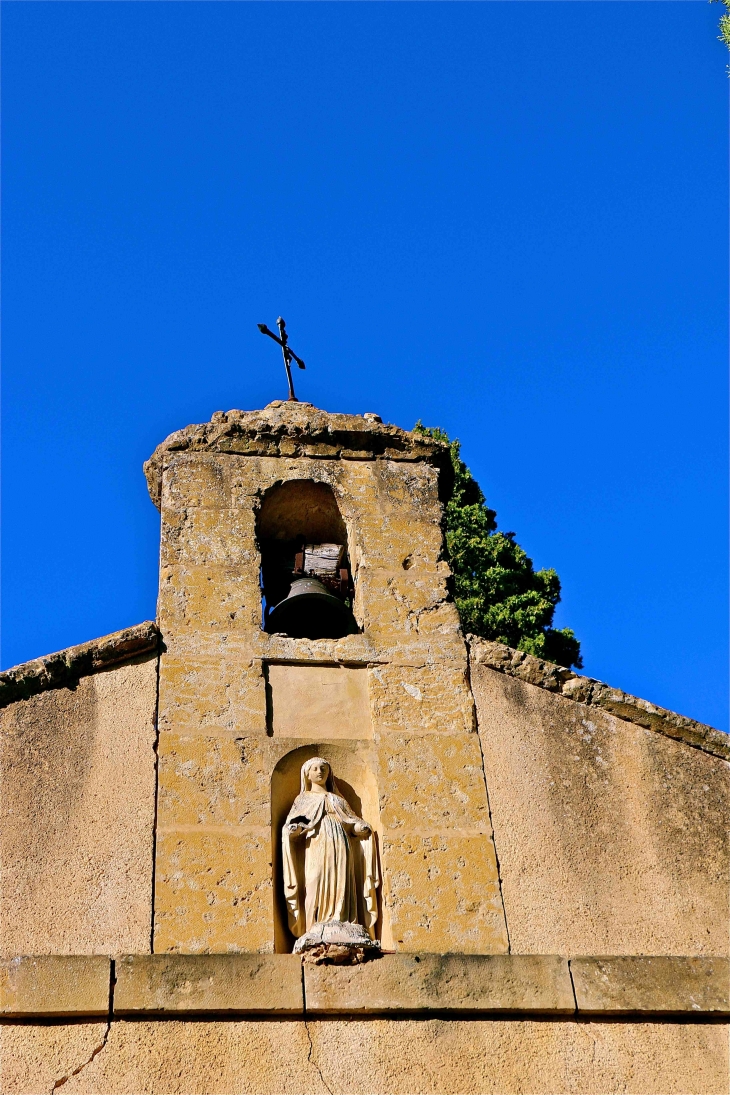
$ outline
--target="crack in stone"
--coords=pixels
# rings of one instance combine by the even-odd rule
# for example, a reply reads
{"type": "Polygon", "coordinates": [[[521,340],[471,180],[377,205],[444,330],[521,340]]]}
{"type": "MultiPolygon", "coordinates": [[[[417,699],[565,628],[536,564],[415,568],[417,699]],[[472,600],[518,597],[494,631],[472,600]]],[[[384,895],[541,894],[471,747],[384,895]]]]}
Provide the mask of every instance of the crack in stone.
{"type": "Polygon", "coordinates": [[[310,1030],[306,1015],[306,992],[305,971],[304,958],[302,958],[301,965],[303,1013],[304,1028],[306,1033],[309,1045],[307,1063],[312,1065],[318,1073],[320,1080],[328,1095],[335,1095],[325,1080],[317,1061],[313,1058],[314,1048],[310,1030]]]}
{"type": "Polygon", "coordinates": [[[106,1046],[111,1027],[111,1018],[107,1023],[102,1039],[99,1045],[95,1047],[88,1059],[71,1072],[54,1082],[53,1086],[50,1090],[49,1095],[51,1095],[73,1077],[81,1073],[106,1046]]]}
{"type": "Polygon", "coordinates": [[[308,1037],[309,1049],[307,1062],[313,1066],[317,1072],[322,1084],[329,1095],[335,1095],[325,1080],[321,1070],[317,1062],[313,1057],[314,1048],[308,1022],[305,1017],[304,1024],[304,1028],[308,1037]]]}
{"type": "Polygon", "coordinates": [[[575,1008],[575,1014],[578,1015],[578,1008],[577,997],[574,980],[572,968],[572,964],[570,959],[568,959],[568,969],[570,980],[573,997],[575,1008]]]}

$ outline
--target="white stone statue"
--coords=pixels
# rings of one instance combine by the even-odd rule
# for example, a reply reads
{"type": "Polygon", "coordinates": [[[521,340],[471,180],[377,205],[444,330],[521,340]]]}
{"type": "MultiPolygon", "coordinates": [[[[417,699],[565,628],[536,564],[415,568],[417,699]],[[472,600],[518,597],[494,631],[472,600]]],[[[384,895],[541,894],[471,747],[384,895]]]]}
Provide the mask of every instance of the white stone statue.
{"type": "Polygon", "coordinates": [[[361,925],[361,935],[374,941],[377,916],[377,890],[379,883],[376,843],[371,827],[354,813],[337,786],[331,767],[324,758],[314,757],[301,767],[301,791],[294,801],[282,830],[282,851],[284,890],[291,933],[299,940],[315,926],[330,922],[361,925]]]}

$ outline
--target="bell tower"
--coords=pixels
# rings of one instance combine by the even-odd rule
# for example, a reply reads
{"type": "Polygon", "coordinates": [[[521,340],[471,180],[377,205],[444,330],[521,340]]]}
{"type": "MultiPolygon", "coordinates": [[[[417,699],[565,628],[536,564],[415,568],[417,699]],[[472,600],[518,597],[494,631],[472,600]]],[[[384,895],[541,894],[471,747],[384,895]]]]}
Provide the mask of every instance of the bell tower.
{"type": "Polygon", "coordinates": [[[210,422],[180,430],[158,446],[145,468],[151,495],[162,515],[158,620],[163,642],[159,673],[158,780],[153,947],[156,952],[267,952],[293,949],[282,909],[280,835],[301,765],[310,757],[323,757],[333,767],[354,811],[373,827],[381,870],[379,931],[386,950],[503,953],[508,947],[485,781],[467,668],[467,651],[449,589],[450,568],[443,557],[442,508],[449,489],[450,459],[445,445],[382,423],[378,416],[329,414],[306,403],[275,401],[261,411],[216,413],[210,422]]]}

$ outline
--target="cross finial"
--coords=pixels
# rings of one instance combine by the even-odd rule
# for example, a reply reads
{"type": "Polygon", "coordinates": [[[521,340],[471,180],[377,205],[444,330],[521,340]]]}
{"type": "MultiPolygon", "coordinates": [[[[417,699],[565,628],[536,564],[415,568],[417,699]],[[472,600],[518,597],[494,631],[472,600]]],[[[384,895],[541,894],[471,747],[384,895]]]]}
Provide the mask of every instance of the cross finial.
{"type": "Polygon", "coordinates": [[[258,328],[261,332],[274,340],[281,346],[287,377],[289,389],[288,401],[298,401],[295,395],[290,365],[292,360],[295,360],[300,369],[305,369],[305,362],[295,354],[288,346],[288,336],[286,332],[284,318],[278,317],[277,322],[277,326],[279,330],[279,337],[275,334],[264,324],[258,324],[258,328]]]}

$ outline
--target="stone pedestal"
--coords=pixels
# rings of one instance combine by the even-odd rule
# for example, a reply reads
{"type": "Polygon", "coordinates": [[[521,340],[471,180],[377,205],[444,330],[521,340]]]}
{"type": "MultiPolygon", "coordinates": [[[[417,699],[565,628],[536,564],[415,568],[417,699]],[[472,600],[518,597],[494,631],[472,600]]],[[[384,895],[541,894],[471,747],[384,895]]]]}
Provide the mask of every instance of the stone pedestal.
{"type": "Polygon", "coordinates": [[[295,954],[301,954],[304,960],[315,964],[350,965],[358,964],[381,953],[380,941],[371,939],[363,927],[355,923],[335,921],[315,924],[306,934],[297,939],[293,949],[295,954]]]}

